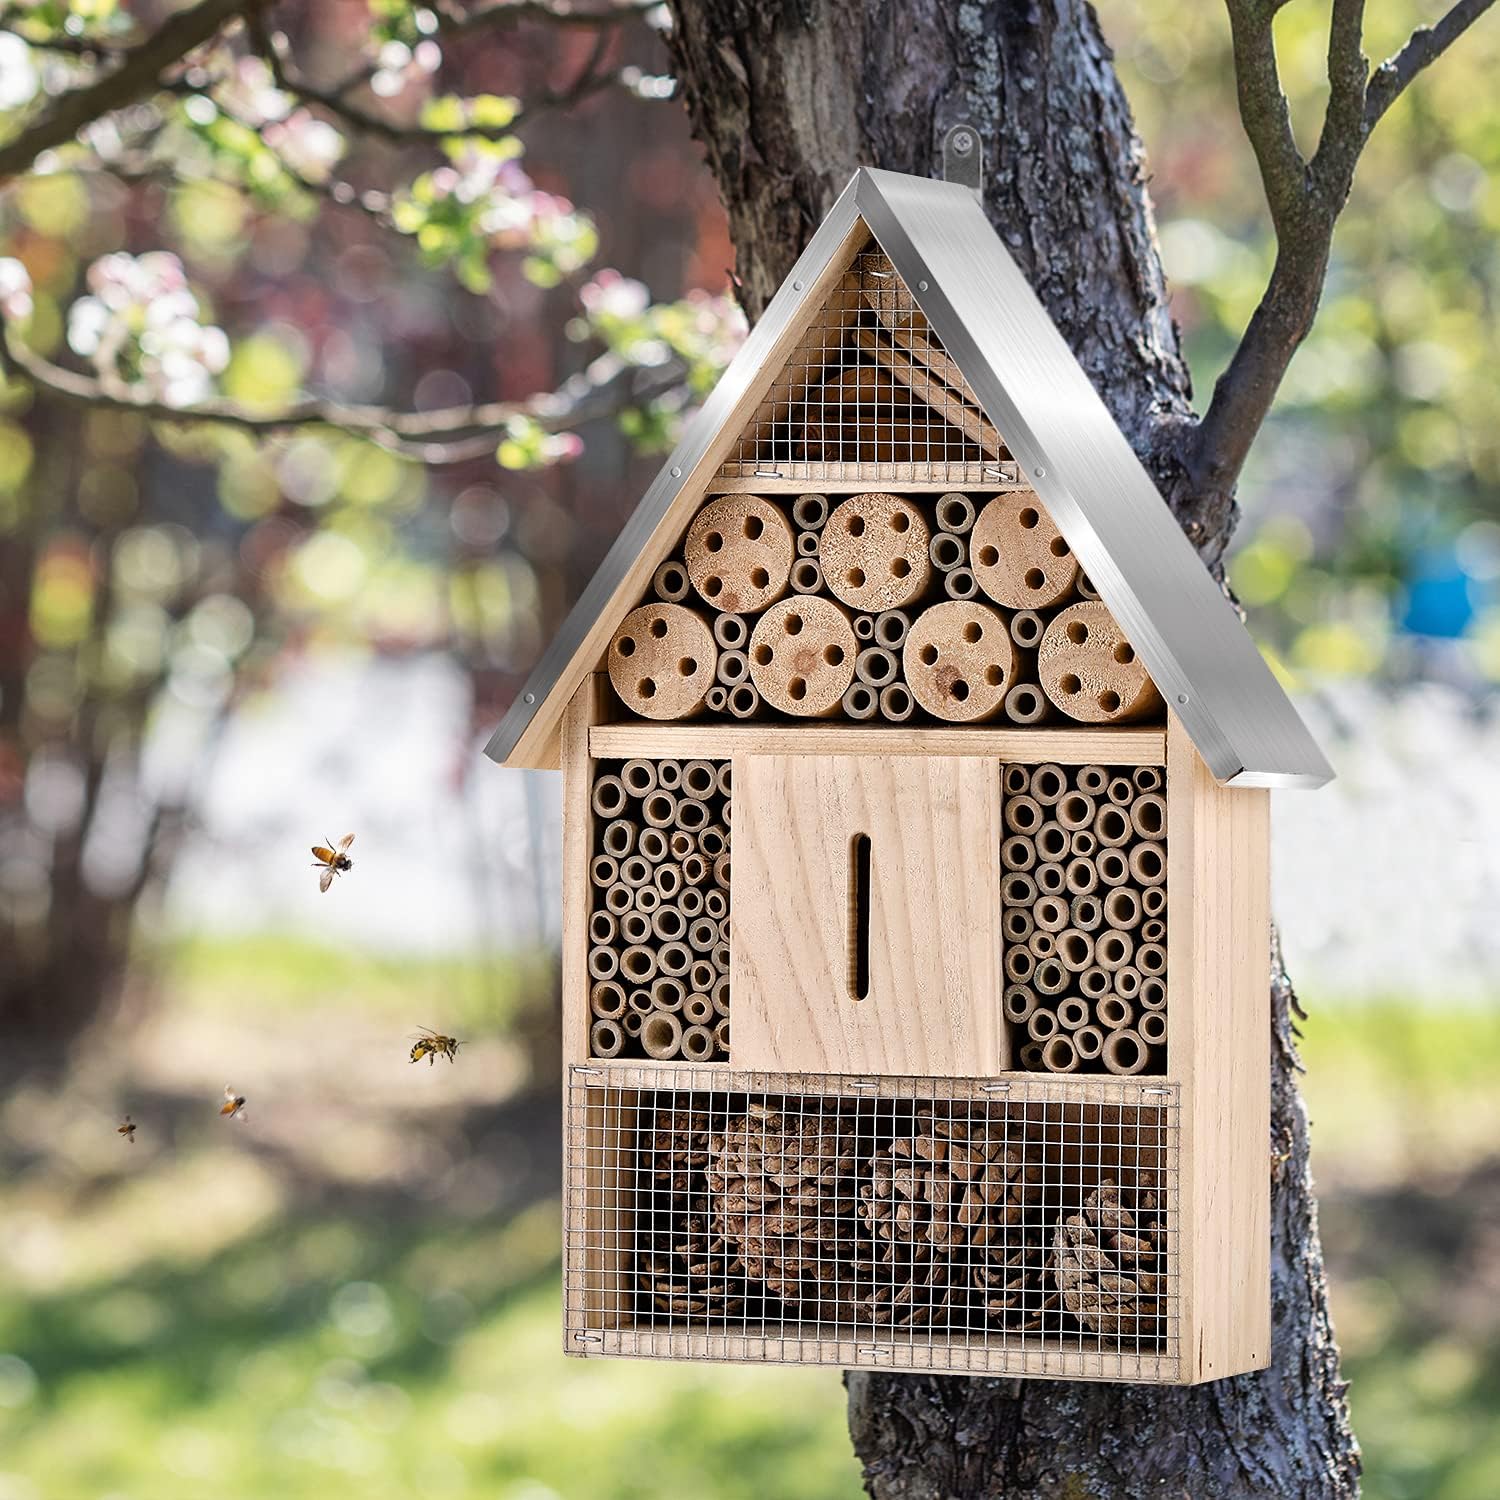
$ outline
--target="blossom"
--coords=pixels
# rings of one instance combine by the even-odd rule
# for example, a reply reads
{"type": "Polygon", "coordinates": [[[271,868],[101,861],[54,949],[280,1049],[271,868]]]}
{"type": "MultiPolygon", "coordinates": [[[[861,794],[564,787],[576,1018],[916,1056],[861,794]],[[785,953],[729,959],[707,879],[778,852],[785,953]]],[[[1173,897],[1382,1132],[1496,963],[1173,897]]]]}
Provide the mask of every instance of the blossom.
{"type": "Polygon", "coordinates": [[[23,320],[30,316],[32,309],[32,285],[29,273],[23,263],[15,258],[0,258],[0,315],[12,320],[23,320]]]}

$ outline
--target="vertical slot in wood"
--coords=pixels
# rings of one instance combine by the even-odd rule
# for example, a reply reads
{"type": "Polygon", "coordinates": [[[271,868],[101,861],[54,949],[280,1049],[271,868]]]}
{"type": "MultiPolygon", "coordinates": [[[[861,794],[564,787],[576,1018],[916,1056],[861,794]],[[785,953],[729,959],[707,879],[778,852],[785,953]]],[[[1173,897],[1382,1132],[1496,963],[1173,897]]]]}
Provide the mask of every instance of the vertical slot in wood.
{"type": "Polygon", "coordinates": [[[861,833],[855,835],[851,842],[849,900],[850,963],[849,968],[849,986],[851,997],[857,1001],[867,998],[870,985],[869,943],[870,933],[871,865],[871,842],[868,835],[861,833]]]}

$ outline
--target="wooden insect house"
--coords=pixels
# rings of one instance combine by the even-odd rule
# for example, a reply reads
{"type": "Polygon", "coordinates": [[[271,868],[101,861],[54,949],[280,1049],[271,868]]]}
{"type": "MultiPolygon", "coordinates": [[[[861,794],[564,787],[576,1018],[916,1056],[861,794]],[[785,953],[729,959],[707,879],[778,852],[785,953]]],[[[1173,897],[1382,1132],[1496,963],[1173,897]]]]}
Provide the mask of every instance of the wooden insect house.
{"type": "Polygon", "coordinates": [[[642,501],[489,747],[506,766],[560,767],[564,778],[565,1344],[571,1353],[1192,1383],[1266,1365],[1269,1354],[1268,788],[1322,784],[1326,762],[967,188],[866,169],[856,174],[642,501]]]}

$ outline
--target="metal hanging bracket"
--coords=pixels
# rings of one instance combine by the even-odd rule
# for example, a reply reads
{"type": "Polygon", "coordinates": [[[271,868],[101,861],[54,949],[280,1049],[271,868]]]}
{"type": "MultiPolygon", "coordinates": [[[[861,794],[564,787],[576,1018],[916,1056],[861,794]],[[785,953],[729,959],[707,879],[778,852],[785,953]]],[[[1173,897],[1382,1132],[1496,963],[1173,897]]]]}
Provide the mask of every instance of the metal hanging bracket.
{"type": "Polygon", "coordinates": [[[982,196],[983,174],[983,150],[981,138],[976,128],[966,123],[959,123],[949,128],[943,137],[941,145],[943,180],[967,187],[978,196],[982,196]]]}

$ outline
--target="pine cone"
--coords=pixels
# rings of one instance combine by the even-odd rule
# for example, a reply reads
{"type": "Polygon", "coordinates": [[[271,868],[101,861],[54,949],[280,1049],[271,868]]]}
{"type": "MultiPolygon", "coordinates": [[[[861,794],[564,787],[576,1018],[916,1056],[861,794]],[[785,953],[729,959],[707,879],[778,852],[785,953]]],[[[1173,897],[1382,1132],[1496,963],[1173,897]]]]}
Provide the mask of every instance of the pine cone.
{"type": "Polygon", "coordinates": [[[836,1114],[815,1112],[791,1118],[768,1106],[751,1103],[745,1116],[731,1122],[723,1133],[710,1136],[707,1181],[714,1230],[736,1249],[746,1274],[786,1302],[845,1305],[848,1296],[846,1260],[852,1256],[857,1231],[853,1221],[855,1157],[852,1136],[836,1114]]]}
{"type": "Polygon", "coordinates": [[[709,1115],[705,1111],[657,1106],[646,1144],[647,1162],[654,1191],[661,1199],[669,1195],[675,1201],[685,1195],[698,1207],[706,1192],[705,1170],[708,1164],[709,1115]]]}
{"type": "Polygon", "coordinates": [[[1011,1326],[1037,1328],[1046,1299],[1041,1273],[1044,1259],[1039,1220],[1040,1170],[1026,1160],[1022,1146],[1002,1141],[1004,1116],[984,1116],[976,1121],[946,1121],[922,1110],[914,1136],[897,1138],[871,1161],[871,1180],[861,1190],[861,1215],[870,1234],[885,1242],[884,1264],[900,1268],[894,1293],[886,1299],[899,1326],[924,1321],[959,1297],[975,1294],[989,1316],[1011,1326]]]}
{"type": "Polygon", "coordinates": [[[1083,1210],[1060,1219],[1053,1234],[1052,1272],[1064,1307],[1087,1328],[1105,1337],[1155,1339],[1162,1333],[1162,1253],[1164,1234],[1157,1195],[1150,1190],[1137,1193],[1135,1210],[1124,1207],[1117,1184],[1107,1178],[1085,1198],[1083,1210]]]}
{"type": "Polygon", "coordinates": [[[655,1244],[642,1255],[638,1269],[638,1285],[644,1296],[645,1314],[708,1321],[739,1316],[745,1309],[746,1285],[731,1248],[711,1234],[706,1218],[693,1214],[677,1221],[673,1227],[654,1236],[655,1244]]]}

